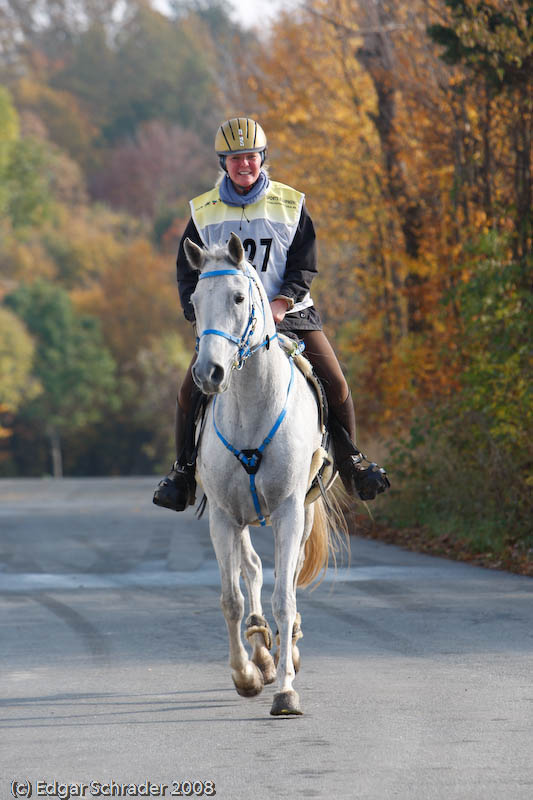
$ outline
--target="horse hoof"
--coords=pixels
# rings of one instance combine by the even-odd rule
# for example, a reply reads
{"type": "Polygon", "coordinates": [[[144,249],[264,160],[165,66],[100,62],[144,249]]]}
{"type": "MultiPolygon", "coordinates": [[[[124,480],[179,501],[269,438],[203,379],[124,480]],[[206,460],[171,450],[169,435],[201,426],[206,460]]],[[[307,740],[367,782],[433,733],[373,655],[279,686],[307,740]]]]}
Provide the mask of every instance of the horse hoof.
{"type": "Polygon", "coordinates": [[[244,674],[234,671],[232,676],[235,687],[238,694],[243,697],[254,697],[261,693],[264,685],[263,676],[261,671],[253,662],[249,662],[245,669],[244,674]]]}
{"type": "Polygon", "coordinates": [[[295,715],[302,715],[303,712],[301,711],[299,697],[296,691],[290,690],[291,691],[281,692],[275,694],[270,714],[274,716],[295,715]]]}

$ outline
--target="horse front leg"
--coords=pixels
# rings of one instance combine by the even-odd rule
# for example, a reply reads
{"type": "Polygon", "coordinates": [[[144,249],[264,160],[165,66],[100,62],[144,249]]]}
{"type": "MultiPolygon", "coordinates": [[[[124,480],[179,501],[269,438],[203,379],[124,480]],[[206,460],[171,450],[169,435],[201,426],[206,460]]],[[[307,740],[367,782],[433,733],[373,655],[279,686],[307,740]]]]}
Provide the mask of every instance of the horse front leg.
{"type": "Polygon", "coordinates": [[[272,648],[272,632],[268,623],[263,615],[261,599],[261,593],[263,581],[261,560],[253,547],[250,536],[249,529],[245,528],[243,532],[241,553],[242,559],[241,567],[249,598],[249,615],[246,620],[246,637],[253,647],[252,660],[261,670],[265,684],[274,683],[276,676],[276,668],[270,652],[272,648]]]}
{"type": "MultiPolygon", "coordinates": [[[[310,534],[313,525],[314,517],[314,503],[305,507],[305,517],[304,532],[300,546],[297,566],[294,578],[294,588],[295,594],[297,589],[299,575],[306,558],[305,553],[305,546],[310,534]]],[[[293,626],[292,633],[292,654],[293,666],[296,674],[299,672],[301,663],[299,647],[297,643],[303,636],[301,628],[301,614],[297,612],[293,626]]],[[[277,665],[279,661],[279,651],[280,645],[279,630],[276,633],[276,641],[277,649],[274,656],[274,663],[277,665]]]]}
{"type": "Polygon", "coordinates": [[[237,526],[219,509],[213,508],[210,512],[210,533],[219,567],[221,579],[221,605],[228,631],[230,660],[233,681],[239,695],[246,697],[257,696],[263,689],[263,679],[261,671],[249,658],[241,638],[241,624],[244,613],[244,599],[239,584],[241,565],[242,529],[237,526]]]}
{"type": "Polygon", "coordinates": [[[301,562],[301,552],[305,531],[305,512],[303,503],[298,503],[290,497],[271,517],[275,540],[275,564],[276,578],[272,601],[273,614],[277,624],[279,639],[279,657],[277,671],[279,691],[275,695],[270,713],[275,716],[284,715],[298,715],[302,713],[298,694],[293,688],[295,673],[293,658],[293,634],[297,618],[296,597],[296,578],[301,562]]]}

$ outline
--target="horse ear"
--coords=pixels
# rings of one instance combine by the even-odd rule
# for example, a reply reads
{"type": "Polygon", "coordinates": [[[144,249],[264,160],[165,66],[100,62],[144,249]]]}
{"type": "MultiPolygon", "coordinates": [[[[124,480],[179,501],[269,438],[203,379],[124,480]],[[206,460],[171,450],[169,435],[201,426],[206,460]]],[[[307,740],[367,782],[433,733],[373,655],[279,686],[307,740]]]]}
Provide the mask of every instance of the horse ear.
{"type": "Polygon", "coordinates": [[[191,266],[195,269],[199,271],[202,269],[205,259],[205,251],[201,248],[189,238],[187,237],[184,242],[184,248],[186,256],[191,266]]]}
{"type": "Polygon", "coordinates": [[[241,264],[244,260],[244,249],[241,241],[237,234],[232,231],[228,244],[228,251],[231,261],[237,266],[241,264]]]}

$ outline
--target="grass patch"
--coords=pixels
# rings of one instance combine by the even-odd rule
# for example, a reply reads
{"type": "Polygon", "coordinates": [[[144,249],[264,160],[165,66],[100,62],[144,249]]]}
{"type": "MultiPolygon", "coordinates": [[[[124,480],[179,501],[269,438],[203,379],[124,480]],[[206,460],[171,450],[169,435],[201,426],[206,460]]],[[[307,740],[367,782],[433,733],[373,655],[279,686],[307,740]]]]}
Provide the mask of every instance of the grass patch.
{"type": "Polygon", "coordinates": [[[346,515],[350,532],[355,535],[396,545],[408,550],[465,562],[493,569],[500,569],[533,577],[533,537],[514,537],[506,515],[495,511],[476,514],[470,509],[467,513],[443,507],[442,498],[435,498],[435,503],[429,503],[422,492],[418,497],[418,503],[409,490],[404,497],[399,490],[393,490],[385,497],[380,497],[370,505],[372,512],[371,516],[359,507],[346,515]]]}

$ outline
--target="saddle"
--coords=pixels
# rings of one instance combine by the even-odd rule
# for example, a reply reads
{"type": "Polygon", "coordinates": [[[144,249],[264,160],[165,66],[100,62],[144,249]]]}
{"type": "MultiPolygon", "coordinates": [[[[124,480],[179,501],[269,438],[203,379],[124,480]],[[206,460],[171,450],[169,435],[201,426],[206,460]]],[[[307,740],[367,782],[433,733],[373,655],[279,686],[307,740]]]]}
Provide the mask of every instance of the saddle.
{"type": "Polygon", "coordinates": [[[308,359],[299,350],[299,343],[295,340],[278,332],[278,338],[281,346],[288,355],[293,357],[294,363],[306,379],[313,390],[317,404],[322,441],[320,446],[313,455],[310,468],[305,504],[308,505],[316,501],[321,494],[327,503],[326,490],[332,486],[338,475],[334,465],[334,457],[331,439],[328,428],[328,404],[324,388],[308,359]]]}

